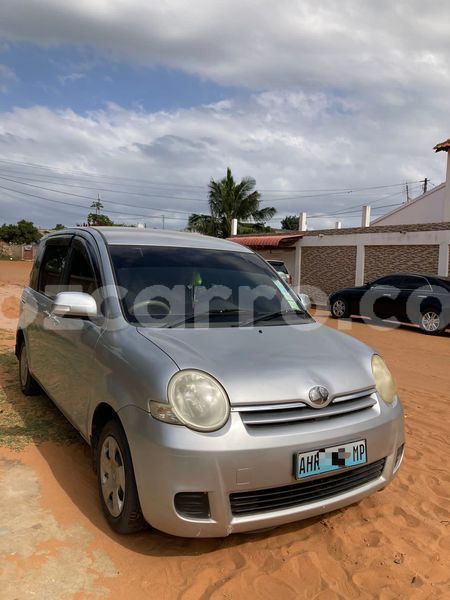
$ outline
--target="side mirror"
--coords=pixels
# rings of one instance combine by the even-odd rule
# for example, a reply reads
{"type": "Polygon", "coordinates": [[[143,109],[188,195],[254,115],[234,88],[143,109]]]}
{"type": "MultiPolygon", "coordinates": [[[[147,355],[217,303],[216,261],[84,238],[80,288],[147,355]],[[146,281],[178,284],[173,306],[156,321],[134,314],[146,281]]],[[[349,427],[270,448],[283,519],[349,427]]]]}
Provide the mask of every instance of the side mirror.
{"type": "Polygon", "coordinates": [[[298,296],[301,304],[304,310],[308,312],[310,310],[311,306],[311,301],[308,295],[304,293],[299,293],[298,296]]]}
{"type": "Polygon", "coordinates": [[[89,294],[82,292],[59,292],[55,298],[52,307],[52,314],[56,316],[77,317],[94,317],[98,316],[97,304],[94,298],[89,294]]]}

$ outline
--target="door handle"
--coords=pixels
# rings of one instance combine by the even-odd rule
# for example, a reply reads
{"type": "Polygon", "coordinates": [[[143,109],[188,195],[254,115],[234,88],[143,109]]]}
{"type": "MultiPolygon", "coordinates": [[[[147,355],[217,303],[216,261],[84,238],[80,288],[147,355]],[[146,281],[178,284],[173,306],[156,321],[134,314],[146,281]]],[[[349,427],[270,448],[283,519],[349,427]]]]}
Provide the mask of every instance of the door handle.
{"type": "Polygon", "coordinates": [[[392,294],[388,293],[384,293],[383,296],[388,297],[392,297],[392,294]]]}

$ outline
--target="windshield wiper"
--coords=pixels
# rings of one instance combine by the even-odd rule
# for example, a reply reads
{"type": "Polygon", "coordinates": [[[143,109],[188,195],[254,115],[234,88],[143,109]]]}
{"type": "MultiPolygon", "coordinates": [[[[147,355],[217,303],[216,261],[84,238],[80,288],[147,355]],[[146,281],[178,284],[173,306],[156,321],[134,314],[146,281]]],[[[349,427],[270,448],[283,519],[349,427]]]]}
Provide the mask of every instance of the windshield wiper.
{"type": "Polygon", "coordinates": [[[217,316],[234,314],[238,314],[242,312],[248,312],[238,308],[229,308],[225,309],[217,309],[206,311],[201,313],[193,314],[189,315],[183,319],[172,324],[165,326],[168,328],[174,328],[194,321],[198,318],[213,316],[217,316]]]}
{"type": "Polygon", "coordinates": [[[308,314],[300,310],[286,310],[284,311],[276,311],[271,313],[267,313],[256,317],[248,321],[239,324],[236,326],[249,326],[257,323],[263,321],[269,321],[278,318],[290,315],[297,315],[307,319],[308,314]]]}

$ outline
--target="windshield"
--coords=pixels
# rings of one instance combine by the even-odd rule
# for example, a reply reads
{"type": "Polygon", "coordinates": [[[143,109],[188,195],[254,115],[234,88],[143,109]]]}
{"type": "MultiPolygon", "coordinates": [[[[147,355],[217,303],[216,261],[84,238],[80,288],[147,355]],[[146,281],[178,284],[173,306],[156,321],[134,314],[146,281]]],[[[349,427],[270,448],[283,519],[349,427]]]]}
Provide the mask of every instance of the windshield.
{"type": "Polygon", "coordinates": [[[263,317],[271,317],[258,322],[258,326],[297,323],[311,320],[294,293],[267,265],[263,259],[253,253],[192,248],[145,246],[123,246],[111,245],[110,253],[124,313],[129,322],[145,326],[160,327],[226,326],[249,325],[263,317]]]}

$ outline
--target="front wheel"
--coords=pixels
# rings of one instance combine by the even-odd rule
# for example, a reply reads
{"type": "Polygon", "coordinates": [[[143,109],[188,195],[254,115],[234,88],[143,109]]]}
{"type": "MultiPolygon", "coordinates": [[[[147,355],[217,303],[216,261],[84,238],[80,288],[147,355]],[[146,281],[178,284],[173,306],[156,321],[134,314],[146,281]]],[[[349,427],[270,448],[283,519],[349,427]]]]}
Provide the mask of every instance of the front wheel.
{"type": "Polygon", "coordinates": [[[144,528],[146,524],[141,511],[129,447],[124,431],[118,421],[112,420],[107,423],[101,432],[96,453],[96,466],[98,481],[99,496],[104,514],[111,528],[118,533],[125,534],[135,532],[144,528]]]}
{"type": "Polygon", "coordinates": [[[432,308],[426,308],[422,313],[420,319],[419,325],[423,333],[430,335],[437,335],[443,332],[445,328],[443,324],[442,318],[441,314],[432,308]]]}
{"type": "Polygon", "coordinates": [[[331,304],[331,316],[334,318],[346,318],[350,316],[350,312],[348,304],[346,300],[342,297],[338,297],[333,300],[331,304]]]}

